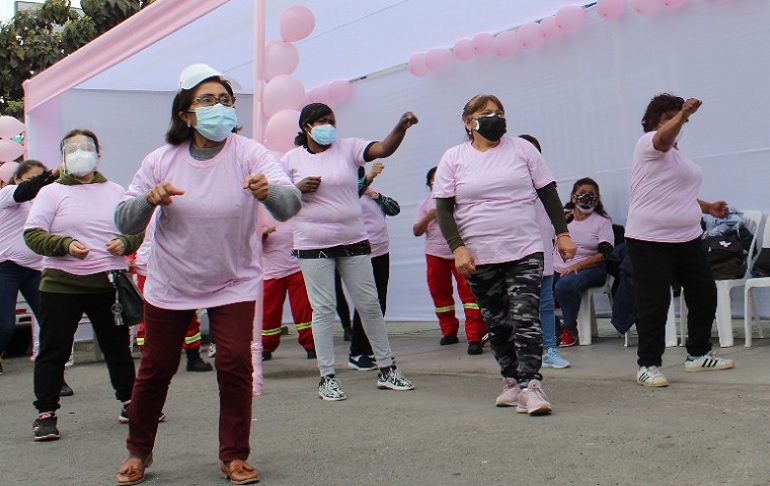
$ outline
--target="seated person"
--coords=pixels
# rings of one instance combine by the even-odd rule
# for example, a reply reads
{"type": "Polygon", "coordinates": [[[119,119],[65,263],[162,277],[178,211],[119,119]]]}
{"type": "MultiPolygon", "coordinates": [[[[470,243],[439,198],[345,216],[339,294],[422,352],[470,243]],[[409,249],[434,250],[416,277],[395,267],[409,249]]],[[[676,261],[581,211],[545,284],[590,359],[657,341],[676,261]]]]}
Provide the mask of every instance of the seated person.
{"type": "Polygon", "coordinates": [[[577,317],[583,292],[589,288],[602,286],[606,282],[607,276],[605,257],[612,249],[614,240],[612,222],[603,207],[597,182],[590,178],[582,178],[573,185],[571,196],[572,208],[567,217],[569,233],[577,246],[577,252],[574,258],[566,262],[559,258],[554,258],[554,296],[561,306],[563,320],[560,347],[568,347],[576,344],[577,329],[577,317]]]}

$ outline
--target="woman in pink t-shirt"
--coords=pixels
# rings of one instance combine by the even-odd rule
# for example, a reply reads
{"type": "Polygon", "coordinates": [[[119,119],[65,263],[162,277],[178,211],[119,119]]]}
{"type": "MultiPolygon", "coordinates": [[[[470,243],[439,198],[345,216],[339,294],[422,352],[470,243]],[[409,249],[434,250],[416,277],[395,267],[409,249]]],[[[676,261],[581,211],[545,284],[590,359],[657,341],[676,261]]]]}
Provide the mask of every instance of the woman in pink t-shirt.
{"type": "Polygon", "coordinates": [[[575,246],[569,235],[562,207],[551,172],[542,156],[531,143],[522,139],[503,136],[506,131],[505,111],[499,99],[491,95],[476,95],[464,106],[462,118],[469,141],[451,148],[444,153],[436,173],[433,190],[439,225],[454,255],[457,270],[467,278],[489,328],[490,344],[505,383],[503,392],[496,399],[497,406],[515,406],[518,412],[532,415],[550,413],[552,408],[540,386],[543,343],[539,319],[539,299],[544,259],[541,232],[536,220],[535,199],[540,198],[555,229],[559,256],[566,261],[575,255],[575,246]]]}
{"type": "Polygon", "coordinates": [[[397,390],[412,390],[413,385],[397,368],[394,362],[375,285],[370,258],[371,247],[364,224],[358,189],[357,169],[372,160],[390,156],[397,150],[409,127],[417,123],[417,118],[410,112],[405,113],[391,132],[380,142],[354,138],[337,138],[335,113],[324,103],[312,103],[302,109],[298,122],[300,131],[295,139],[297,147],[284,154],[281,161],[290,178],[302,192],[302,209],[293,220],[294,246],[293,256],[298,257],[313,310],[313,334],[321,379],[318,385],[318,398],[333,401],[345,400],[347,396],[335,374],[333,327],[336,302],[334,274],[338,271],[361,317],[363,327],[373,350],[379,370],[377,388],[397,390]]]}
{"type": "Polygon", "coordinates": [[[606,282],[607,276],[605,257],[611,252],[614,242],[612,223],[603,206],[597,182],[587,177],[574,182],[571,194],[572,211],[567,215],[569,233],[577,246],[576,256],[567,263],[554,258],[554,296],[561,306],[563,321],[562,335],[559,346],[568,347],[576,344],[577,317],[580,307],[582,295],[588,288],[601,286],[606,282]]]}
{"type": "MultiPolygon", "coordinates": [[[[465,317],[464,327],[468,344],[467,351],[468,355],[478,355],[483,353],[482,342],[483,337],[487,332],[487,327],[465,277],[458,272],[454,262],[454,257],[441,232],[436,219],[435,199],[430,194],[418,205],[413,228],[413,234],[418,237],[426,234],[425,248],[427,279],[428,287],[435,306],[435,311],[442,334],[439,344],[443,346],[459,343],[457,336],[459,325],[455,310],[452,280],[453,275],[457,286],[457,291],[463,306],[465,317]]],[[[426,174],[426,185],[432,190],[437,167],[433,167],[426,174]]]]}
{"type": "Polygon", "coordinates": [[[272,153],[260,143],[237,134],[236,99],[229,81],[219,72],[206,64],[192,64],[182,71],[177,92],[172,103],[170,126],[166,134],[167,144],[150,153],[144,160],[114,214],[120,228],[145,229],[157,207],[158,213],[146,281],[144,319],[147,337],[131,401],[127,446],[129,456],[119,469],[116,478],[119,485],[137,484],[144,479],[145,469],[152,463],[158,417],[165,402],[171,379],[179,367],[182,343],[193,315],[199,307],[207,310],[210,331],[217,346],[215,365],[219,390],[219,473],[238,485],[259,482],[260,473],[246,462],[249,455],[253,390],[251,346],[256,300],[262,276],[261,268],[258,207],[262,203],[278,220],[287,220],[300,209],[299,192],[288,179],[272,153]]]}
{"type": "Polygon", "coordinates": [[[685,362],[685,371],[700,371],[732,368],[733,360],[720,358],[711,353],[711,329],[716,310],[716,287],[700,238],[702,231],[700,223],[702,213],[724,218],[727,214],[727,204],[723,201],[708,203],[697,198],[702,179],[702,169],[679,149],[678,142],[683,126],[700,107],[703,101],[693,98],[685,99],[669,94],[659,94],[651,100],[642,119],[644,134],[636,143],[633,156],[630,204],[625,237],[634,272],[633,278],[638,310],[638,368],[636,378],[639,385],[655,387],[668,386],[668,381],[660,370],[665,344],[665,329],[670,301],[670,289],[675,278],[682,286],[688,309],[688,336],[686,347],[689,355],[685,362]]]}

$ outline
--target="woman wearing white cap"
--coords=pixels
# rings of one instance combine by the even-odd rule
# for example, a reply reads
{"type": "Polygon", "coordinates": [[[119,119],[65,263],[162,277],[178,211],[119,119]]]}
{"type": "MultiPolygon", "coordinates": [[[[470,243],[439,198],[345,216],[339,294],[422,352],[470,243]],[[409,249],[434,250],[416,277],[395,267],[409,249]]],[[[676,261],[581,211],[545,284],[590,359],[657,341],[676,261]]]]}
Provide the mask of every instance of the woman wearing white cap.
{"type": "Polygon", "coordinates": [[[270,151],[259,143],[236,134],[235,99],[231,85],[219,72],[203,63],[184,68],[180,77],[180,88],[173,101],[171,122],[166,137],[168,143],[149,154],[142,163],[116,212],[117,226],[126,229],[145,229],[156,207],[160,206],[144,296],[146,301],[144,320],[147,337],[132,397],[127,445],[130,454],[118,471],[118,485],[133,485],[144,480],[145,469],[151,464],[158,417],[164,404],[171,378],[178,368],[182,353],[168,351],[181,348],[190,319],[198,308],[207,308],[212,336],[217,344],[215,363],[220,392],[219,446],[220,472],[235,484],[247,484],[259,481],[260,473],[246,462],[250,451],[252,384],[251,343],[257,291],[262,275],[257,234],[259,201],[263,203],[277,220],[286,221],[300,209],[300,196],[270,151]]]}

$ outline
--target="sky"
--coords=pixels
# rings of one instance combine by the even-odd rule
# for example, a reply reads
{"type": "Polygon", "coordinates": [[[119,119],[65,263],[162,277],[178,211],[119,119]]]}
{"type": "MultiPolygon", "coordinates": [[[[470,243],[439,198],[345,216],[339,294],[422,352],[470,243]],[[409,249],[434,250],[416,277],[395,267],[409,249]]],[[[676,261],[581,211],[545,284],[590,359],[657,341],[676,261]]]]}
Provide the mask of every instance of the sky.
{"type": "MultiPolygon", "coordinates": [[[[17,0],[0,0],[0,22],[6,22],[12,19],[14,12],[14,6],[17,0]]],[[[80,7],[80,0],[71,0],[71,5],[74,7],[80,7]]],[[[37,2],[42,4],[42,1],[37,2]]],[[[30,0],[33,1],[38,1],[36,0],[30,0]]]]}

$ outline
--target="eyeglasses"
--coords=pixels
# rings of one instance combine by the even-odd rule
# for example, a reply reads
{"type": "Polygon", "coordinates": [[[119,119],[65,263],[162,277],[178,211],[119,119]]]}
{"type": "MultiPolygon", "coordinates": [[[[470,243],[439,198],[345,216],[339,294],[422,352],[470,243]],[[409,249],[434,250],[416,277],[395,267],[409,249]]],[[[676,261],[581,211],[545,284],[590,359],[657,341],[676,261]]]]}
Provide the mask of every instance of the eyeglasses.
{"type": "Polygon", "coordinates": [[[216,105],[218,103],[224,105],[222,106],[231,107],[235,105],[236,99],[235,97],[228,94],[224,94],[217,96],[206,94],[192,100],[194,104],[198,104],[203,107],[208,107],[216,105]]]}
{"type": "Polygon", "coordinates": [[[68,143],[63,146],[62,151],[64,155],[72,154],[78,151],[89,152],[98,152],[94,143],[88,142],[80,142],[78,143],[68,143]]]}

